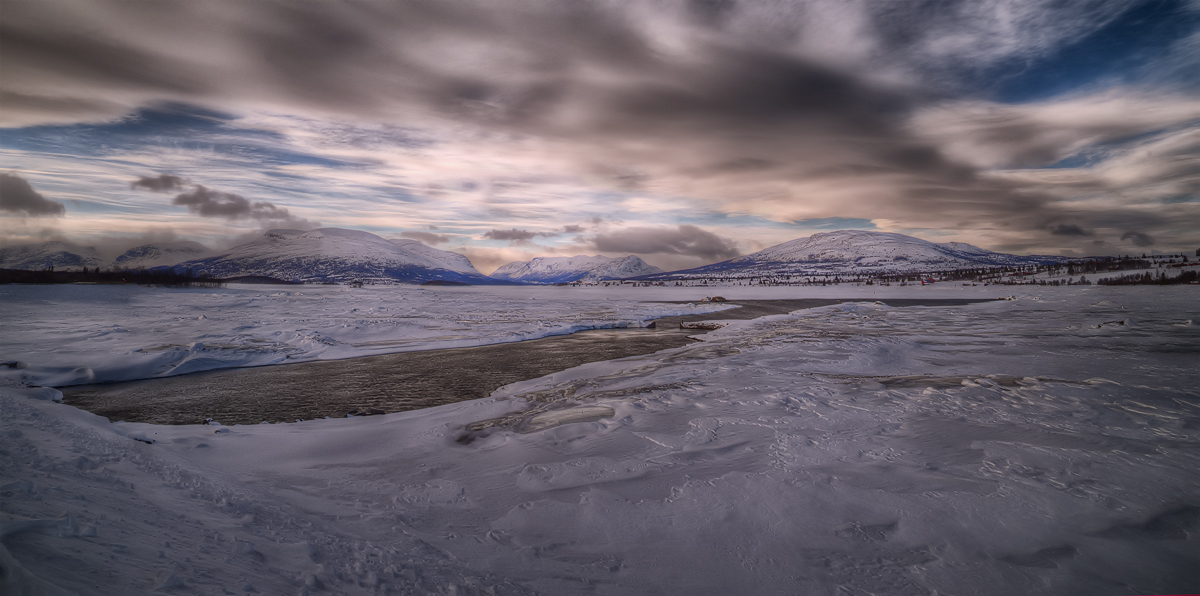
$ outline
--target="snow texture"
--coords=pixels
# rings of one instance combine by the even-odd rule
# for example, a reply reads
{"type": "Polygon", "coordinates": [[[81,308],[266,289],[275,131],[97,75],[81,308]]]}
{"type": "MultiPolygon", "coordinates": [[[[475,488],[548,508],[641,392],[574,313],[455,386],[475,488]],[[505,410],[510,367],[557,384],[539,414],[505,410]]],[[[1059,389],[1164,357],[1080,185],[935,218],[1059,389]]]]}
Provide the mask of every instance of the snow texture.
{"type": "Polygon", "coordinates": [[[842,230],[789,241],[751,254],[714,264],[654,277],[659,278],[692,278],[710,276],[767,276],[888,274],[984,267],[1043,264],[1069,261],[1066,257],[1043,256],[1021,256],[993,252],[960,242],[937,244],[903,234],[852,230],[842,230]]]}
{"type": "MultiPolygon", "coordinates": [[[[688,346],[640,357],[591,364],[503,388],[487,399],[383,416],[252,426],[163,426],[117,423],[45,399],[28,399],[29,389],[0,387],[0,515],[4,593],[129,594],[133,593],[406,594],[1128,594],[1194,592],[1200,560],[1200,374],[1195,364],[1200,350],[1199,307],[1192,288],[1035,288],[1006,300],[961,307],[885,307],[866,289],[861,301],[748,321],[735,321],[688,346]]],[[[824,289],[732,290],[730,298],[828,297],[824,289]]],[[[888,288],[891,298],[966,296],[980,289],[888,288]]],[[[695,298],[685,292],[650,293],[625,287],[587,296],[695,298]]],[[[137,321],[133,309],[111,322],[128,326],[137,321]]],[[[537,299],[550,317],[558,316],[553,300],[537,299]]],[[[296,307],[292,295],[269,298],[296,307]]]]}
{"type": "Polygon", "coordinates": [[[633,255],[619,258],[600,256],[577,255],[573,257],[539,257],[530,261],[509,263],[501,267],[490,275],[496,279],[543,284],[555,284],[579,281],[584,282],[594,282],[663,273],[663,270],[648,264],[638,257],[633,255]]]}

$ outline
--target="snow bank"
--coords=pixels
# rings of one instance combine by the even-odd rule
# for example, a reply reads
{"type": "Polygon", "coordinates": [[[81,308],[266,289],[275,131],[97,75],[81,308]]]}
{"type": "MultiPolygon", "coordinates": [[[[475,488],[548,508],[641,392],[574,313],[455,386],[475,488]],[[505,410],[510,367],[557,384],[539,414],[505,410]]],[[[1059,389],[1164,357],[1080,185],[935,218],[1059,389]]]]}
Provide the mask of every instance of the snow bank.
{"type": "Polygon", "coordinates": [[[1175,593],[1194,589],[1200,519],[1199,328],[1178,323],[1200,317],[1200,304],[1188,288],[1091,288],[1049,288],[1011,300],[953,308],[892,308],[866,301],[729,324],[692,345],[641,357],[595,363],[506,387],[487,399],[386,416],[233,427],[116,424],[15,388],[0,388],[0,419],[5,437],[0,458],[0,522],[25,531],[0,536],[29,582],[49,582],[77,593],[120,594],[160,591],[378,594],[732,594],[950,594],[1175,593]]]}

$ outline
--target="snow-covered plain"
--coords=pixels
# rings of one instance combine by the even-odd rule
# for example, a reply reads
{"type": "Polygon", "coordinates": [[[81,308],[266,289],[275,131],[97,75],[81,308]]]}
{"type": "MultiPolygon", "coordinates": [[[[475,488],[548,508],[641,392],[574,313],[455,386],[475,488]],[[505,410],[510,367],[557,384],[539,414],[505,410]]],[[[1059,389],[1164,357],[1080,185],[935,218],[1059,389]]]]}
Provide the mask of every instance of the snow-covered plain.
{"type": "MultiPolygon", "coordinates": [[[[0,388],[0,488],[5,592],[160,593],[378,594],[1126,594],[1191,592],[1200,581],[1200,326],[1200,301],[1191,287],[1071,287],[1018,289],[1017,299],[956,307],[886,307],[873,298],[989,296],[998,288],[937,287],[721,289],[736,298],[862,297],[863,301],[732,323],[694,344],[645,356],[595,363],[503,388],[487,399],[385,416],[236,427],[117,424],[52,401],[54,389],[0,388]]],[[[566,317],[569,304],[697,297],[694,289],[543,290],[484,295],[497,302],[535,297],[547,317],[566,317]]],[[[469,303],[470,292],[438,290],[438,299],[469,303]]],[[[62,334],[78,358],[88,354],[70,333],[62,334]]],[[[133,327],[136,314],[112,322],[133,327]]]]}

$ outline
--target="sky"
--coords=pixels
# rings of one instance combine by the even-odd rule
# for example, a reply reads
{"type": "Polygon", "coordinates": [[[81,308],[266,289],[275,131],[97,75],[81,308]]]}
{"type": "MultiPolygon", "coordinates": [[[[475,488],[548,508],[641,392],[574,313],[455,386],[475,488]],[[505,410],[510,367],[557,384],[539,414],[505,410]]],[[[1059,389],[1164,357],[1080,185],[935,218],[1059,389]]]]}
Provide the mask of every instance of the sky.
{"type": "Polygon", "coordinates": [[[665,270],[703,265],[823,231],[858,229],[904,233],[935,242],[959,241],[1002,252],[1077,256],[1192,251],[1200,247],[1200,0],[527,0],[340,1],[5,0],[0,34],[0,245],[63,239],[86,245],[127,247],[151,241],[194,240],[219,250],[276,228],[344,227],[418,241],[467,255],[481,271],[537,256],[636,254],[665,270]]]}

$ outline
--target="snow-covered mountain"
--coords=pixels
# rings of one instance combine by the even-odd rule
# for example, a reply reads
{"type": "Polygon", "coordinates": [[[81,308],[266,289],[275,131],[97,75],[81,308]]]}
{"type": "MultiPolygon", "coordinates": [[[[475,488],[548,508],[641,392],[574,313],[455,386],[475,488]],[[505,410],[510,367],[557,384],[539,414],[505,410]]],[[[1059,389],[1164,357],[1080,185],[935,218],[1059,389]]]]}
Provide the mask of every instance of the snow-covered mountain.
{"type": "Polygon", "coordinates": [[[573,257],[539,257],[526,262],[512,262],[501,267],[491,274],[492,278],[509,281],[543,284],[564,283],[576,281],[596,281],[627,278],[660,273],[664,271],[648,264],[638,257],[633,255],[619,258],[600,256],[577,255],[573,257]]]}
{"type": "Polygon", "coordinates": [[[44,270],[50,267],[60,271],[77,271],[84,267],[92,268],[102,265],[104,261],[94,247],[86,247],[59,241],[49,241],[44,243],[6,247],[0,248],[0,269],[44,270]]]}
{"type": "Polygon", "coordinates": [[[696,278],[710,276],[773,276],[912,273],[952,269],[1040,264],[1068,261],[1065,257],[1043,256],[1023,256],[992,252],[969,244],[954,242],[938,244],[902,234],[852,230],[842,230],[789,241],[752,254],[697,268],[673,272],[656,278],[696,278]]]}
{"type": "Polygon", "coordinates": [[[464,255],[432,248],[412,240],[389,240],[367,232],[335,228],[322,228],[310,231],[288,230],[271,230],[258,239],[235,247],[219,255],[179,263],[172,268],[180,272],[190,269],[198,274],[205,273],[221,278],[245,276],[266,276],[285,280],[311,282],[347,282],[356,280],[409,283],[419,283],[438,280],[474,284],[494,284],[499,282],[479,273],[464,255]]]}
{"type": "Polygon", "coordinates": [[[130,269],[149,268],[174,265],[181,262],[204,257],[212,253],[212,250],[199,243],[190,241],[179,241],[148,244],[129,249],[115,259],[112,266],[118,269],[130,269]]]}

